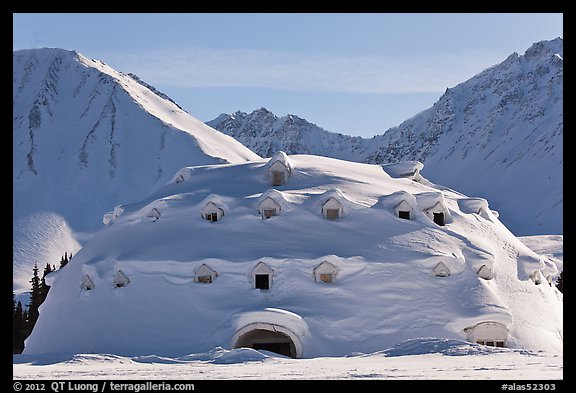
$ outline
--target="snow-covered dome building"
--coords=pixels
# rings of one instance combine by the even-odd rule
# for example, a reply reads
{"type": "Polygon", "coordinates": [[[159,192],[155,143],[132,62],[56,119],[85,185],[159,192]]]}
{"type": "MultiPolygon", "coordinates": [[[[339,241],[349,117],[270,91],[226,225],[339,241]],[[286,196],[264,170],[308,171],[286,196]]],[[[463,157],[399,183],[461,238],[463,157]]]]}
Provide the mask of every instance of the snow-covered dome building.
{"type": "Polygon", "coordinates": [[[216,347],[267,350],[293,357],[339,356],[383,350],[410,338],[433,337],[466,340],[480,344],[561,352],[563,328],[562,295],[549,280],[559,272],[516,238],[491,212],[486,201],[433,185],[420,175],[418,163],[400,171],[403,176],[391,176],[383,167],[314,156],[280,154],[277,161],[261,160],[240,164],[208,165],[182,169],[174,179],[140,202],[119,206],[105,217],[106,226],[90,239],[66,267],[47,276],[51,288],[32,335],[26,340],[24,354],[52,352],[178,355],[208,351],[216,347]],[[281,183],[281,191],[270,188],[273,183],[281,183]]]}

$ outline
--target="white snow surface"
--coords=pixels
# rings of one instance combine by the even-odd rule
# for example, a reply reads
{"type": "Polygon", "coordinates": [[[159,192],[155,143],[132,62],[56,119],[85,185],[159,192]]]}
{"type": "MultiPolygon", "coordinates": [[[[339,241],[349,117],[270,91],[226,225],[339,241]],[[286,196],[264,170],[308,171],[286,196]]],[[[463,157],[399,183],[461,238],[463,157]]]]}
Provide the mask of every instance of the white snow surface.
{"type": "Polygon", "coordinates": [[[174,357],[152,355],[128,357],[109,354],[88,354],[14,355],[13,379],[54,380],[96,379],[101,380],[292,380],[502,380],[510,381],[529,380],[547,380],[550,384],[563,379],[563,355],[502,348],[494,348],[449,339],[421,338],[406,341],[383,351],[367,354],[358,353],[345,357],[322,357],[306,359],[290,359],[271,352],[242,348],[228,350],[218,346],[206,352],[174,357]]]}
{"type": "Polygon", "coordinates": [[[134,76],[117,71],[97,60],[91,60],[74,51],[50,48],[13,51],[13,219],[15,229],[14,277],[13,286],[16,291],[28,288],[34,262],[41,266],[57,263],[64,252],[75,252],[81,241],[74,235],[79,232],[88,234],[102,227],[102,215],[117,205],[140,199],[167,181],[179,169],[185,166],[229,162],[235,163],[258,159],[257,155],[230,137],[215,130],[190,115],[160,93],[134,76]],[[48,234],[56,224],[58,233],[48,234]]]}
{"type": "Polygon", "coordinates": [[[291,155],[292,174],[287,184],[275,187],[272,197],[281,193],[281,214],[264,221],[256,208],[263,193],[273,188],[265,179],[267,159],[235,164],[201,165],[189,169],[185,181],[170,181],[141,201],[116,207],[117,216],[85,244],[66,267],[49,275],[50,291],[32,335],[26,341],[24,354],[61,353],[105,353],[131,357],[152,355],[171,358],[206,352],[218,347],[233,350],[232,338],[244,323],[254,323],[257,315],[265,315],[264,323],[290,330],[302,345],[303,358],[338,357],[360,352],[371,353],[393,347],[406,340],[422,337],[466,341],[464,329],[485,321],[499,322],[508,328],[507,347],[561,354],[563,345],[563,295],[545,280],[539,286],[530,278],[536,272],[544,277],[558,275],[557,267],[526,246],[494,216],[489,220],[475,213],[461,212],[458,201],[467,196],[425,180],[418,182],[403,178],[392,178],[378,165],[363,164],[316,156],[291,155]],[[378,201],[400,190],[415,195],[417,207],[412,220],[402,220],[378,201]],[[418,195],[440,194],[452,218],[445,226],[438,226],[421,211],[418,195]],[[343,196],[344,217],[335,221],[322,218],[321,210],[322,199],[327,195],[343,196]],[[273,271],[270,290],[253,289],[251,271],[261,261],[273,271]],[[325,260],[338,267],[338,279],[333,283],[315,282],[312,270],[325,260]],[[213,223],[201,218],[200,213],[209,196],[224,206],[225,216],[213,223]],[[205,263],[219,274],[210,285],[194,281],[194,269],[205,263]],[[113,277],[120,270],[131,280],[126,287],[114,288],[113,277]],[[435,277],[431,271],[441,261],[452,271],[449,277],[435,277]],[[95,284],[94,290],[81,291],[81,280],[87,273],[95,284]],[[485,264],[494,274],[491,280],[480,279],[476,273],[485,264]],[[160,218],[153,222],[147,217],[153,206],[160,211],[160,218]]]}
{"type": "Polygon", "coordinates": [[[563,271],[563,235],[534,235],[532,236],[524,236],[518,237],[521,241],[531,249],[545,258],[549,261],[557,266],[558,271],[563,271]]]}

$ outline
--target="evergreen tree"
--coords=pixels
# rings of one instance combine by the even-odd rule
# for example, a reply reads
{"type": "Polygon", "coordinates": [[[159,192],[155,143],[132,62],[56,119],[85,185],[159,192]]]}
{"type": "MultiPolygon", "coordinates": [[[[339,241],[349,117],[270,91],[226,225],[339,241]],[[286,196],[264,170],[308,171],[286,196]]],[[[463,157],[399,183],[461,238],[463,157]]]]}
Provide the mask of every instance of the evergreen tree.
{"type": "Polygon", "coordinates": [[[64,255],[61,259],[60,264],[60,268],[63,268],[69,261],[67,254],[67,252],[66,251],[64,255]]]}
{"type": "Polygon", "coordinates": [[[51,268],[50,264],[47,263],[44,269],[43,275],[40,284],[40,304],[42,304],[46,298],[50,288],[51,287],[46,284],[45,279],[46,275],[47,275],[52,272],[52,268],[51,268]]]}
{"type": "Polygon", "coordinates": [[[24,346],[25,333],[24,324],[24,315],[22,305],[20,301],[18,301],[13,313],[13,353],[15,354],[22,353],[24,346]]]}
{"type": "Polygon", "coordinates": [[[557,282],[556,286],[559,291],[563,293],[563,270],[558,277],[556,282],[557,282]]]}
{"type": "MultiPolygon", "coordinates": [[[[30,281],[31,285],[30,299],[30,303],[27,308],[23,308],[21,302],[15,303],[15,295],[13,291],[13,347],[14,353],[21,353],[24,348],[24,341],[31,333],[39,316],[39,308],[46,298],[50,287],[45,281],[45,277],[50,273],[56,270],[56,266],[47,263],[43,272],[42,278],[39,277],[37,264],[35,263],[33,270],[33,275],[30,281]]],[[[60,269],[70,261],[66,251],[60,262],[60,269]]]]}
{"type": "Polygon", "coordinates": [[[30,279],[31,286],[30,303],[28,309],[28,330],[31,332],[34,325],[39,315],[38,309],[42,301],[42,294],[41,281],[38,275],[38,268],[36,262],[33,269],[33,276],[31,280],[30,279]]]}

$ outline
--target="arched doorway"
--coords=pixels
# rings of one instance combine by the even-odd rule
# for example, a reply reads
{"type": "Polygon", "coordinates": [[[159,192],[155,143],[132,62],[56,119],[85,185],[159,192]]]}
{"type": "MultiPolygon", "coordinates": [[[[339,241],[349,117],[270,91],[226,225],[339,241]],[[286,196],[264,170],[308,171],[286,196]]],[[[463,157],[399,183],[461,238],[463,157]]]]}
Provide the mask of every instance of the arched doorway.
{"type": "Polygon", "coordinates": [[[302,358],[302,345],[298,337],[291,331],[283,326],[266,323],[254,323],[245,326],[236,332],[232,341],[234,348],[252,348],[258,350],[265,350],[293,358],[302,358]]]}
{"type": "Polygon", "coordinates": [[[295,358],[296,356],[296,351],[294,343],[289,336],[283,333],[260,329],[254,329],[240,336],[235,344],[235,348],[246,347],[258,350],[264,350],[295,358]]]}

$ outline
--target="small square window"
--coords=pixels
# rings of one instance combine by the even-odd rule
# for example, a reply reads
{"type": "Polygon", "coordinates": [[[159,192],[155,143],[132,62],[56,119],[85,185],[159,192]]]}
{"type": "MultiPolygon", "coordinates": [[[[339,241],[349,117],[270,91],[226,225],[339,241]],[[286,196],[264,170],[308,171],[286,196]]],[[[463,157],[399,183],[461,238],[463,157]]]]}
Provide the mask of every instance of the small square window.
{"type": "Polygon", "coordinates": [[[321,274],[320,275],[320,280],[323,282],[328,283],[332,283],[333,281],[333,275],[329,273],[323,273],[321,274]]]}
{"type": "Polygon", "coordinates": [[[442,212],[437,212],[439,213],[434,212],[433,215],[433,220],[437,225],[444,226],[445,224],[445,220],[444,213],[442,212]]]}
{"type": "Polygon", "coordinates": [[[405,219],[410,220],[410,211],[398,211],[398,217],[402,219],[405,219]]]}
{"type": "Polygon", "coordinates": [[[339,210],[335,209],[327,209],[326,212],[326,216],[327,218],[332,220],[340,218],[339,217],[339,210]]]}
{"type": "Polygon", "coordinates": [[[259,289],[268,290],[269,288],[269,275],[267,274],[256,274],[254,280],[255,278],[255,288],[259,289]]]}
{"type": "Polygon", "coordinates": [[[203,276],[198,276],[197,281],[197,282],[202,283],[212,283],[212,277],[210,275],[207,275],[203,276]]]}

